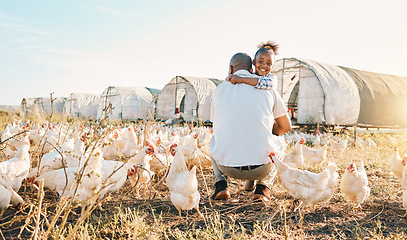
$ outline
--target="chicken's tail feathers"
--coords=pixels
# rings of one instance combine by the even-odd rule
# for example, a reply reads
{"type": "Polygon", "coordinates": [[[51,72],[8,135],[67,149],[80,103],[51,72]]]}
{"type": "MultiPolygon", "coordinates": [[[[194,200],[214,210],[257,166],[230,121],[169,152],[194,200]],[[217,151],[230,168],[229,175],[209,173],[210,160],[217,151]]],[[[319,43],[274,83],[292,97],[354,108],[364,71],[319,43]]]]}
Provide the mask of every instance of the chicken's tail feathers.
{"type": "Polygon", "coordinates": [[[190,171],[192,174],[196,175],[196,166],[194,165],[190,171]]]}
{"type": "Polygon", "coordinates": [[[328,164],[327,169],[328,169],[330,173],[336,172],[337,171],[337,167],[335,163],[333,162],[328,162],[328,164]]]}
{"type": "Polygon", "coordinates": [[[337,167],[334,162],[329,162],[327,168],[328,171],[330,176],[328,183],[329,187],[334,187],[338,184],[339,174],[337,172],[337,167]]]}
{"type": "Polygon", "coordinates": [[[366,171],[364,167],[364,163],[362,159],[359,167],[357,170],[360,174],[362,177],[365,183],[366,182],[367,184],[368,180],[366,171]]]}
{"type": "MultiPolygon", "coordinates": [[[[38,184],[40,180],[43,180],[44,182],[44,186],[49,188],[52,189],[55,184],[55,179],[58,173],[57,171],[51,171],[43,174],[34,179],[34,184],[38,184]]],[[[65,180],[64,178],[63,180],[65,180]]]]}
{"type": "Polygon", "coordinates": [[[24,201],[20,195],[12,189],[11,188],[11,193],[10,202],[11,204],[16,205],[16,206],[21,204],[25,202],[24,201]]]}
{"type": "Polygon", "coordinates": [[[358,169],[358,172],[362,172],[361,173],[365,172],[364,163],[363,159],[362,161],[361,159],[360,165],[358,169]]]}

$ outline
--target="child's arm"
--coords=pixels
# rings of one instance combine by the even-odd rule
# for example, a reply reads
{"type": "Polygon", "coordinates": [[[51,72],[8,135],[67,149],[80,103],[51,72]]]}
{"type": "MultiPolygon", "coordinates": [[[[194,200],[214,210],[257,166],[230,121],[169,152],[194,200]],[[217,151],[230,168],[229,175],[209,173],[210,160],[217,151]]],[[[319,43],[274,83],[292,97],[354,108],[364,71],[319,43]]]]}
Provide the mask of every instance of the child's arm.
{"type": "Polygon", "coordinates": [[[228,81],[232,83],[233,84],[245,83],[252,86],[256,86],[258,83],[259,78],[254,77],[254,78],[245,77],[241,77],[236,75],[230,75],[225,79],[228,81]]]}
{"type": "Polygon", "coordinates": [[[255,87],[256,88],[264,90],[271,90],[272,88],[273,76],[275,75],[267,76],[262,76],[258,78],[254,77],[255,78],[246,77],[242,77],[235,75],[230,75],[225,79],[233,84],[240,83],[244,83],[255,87]]]}

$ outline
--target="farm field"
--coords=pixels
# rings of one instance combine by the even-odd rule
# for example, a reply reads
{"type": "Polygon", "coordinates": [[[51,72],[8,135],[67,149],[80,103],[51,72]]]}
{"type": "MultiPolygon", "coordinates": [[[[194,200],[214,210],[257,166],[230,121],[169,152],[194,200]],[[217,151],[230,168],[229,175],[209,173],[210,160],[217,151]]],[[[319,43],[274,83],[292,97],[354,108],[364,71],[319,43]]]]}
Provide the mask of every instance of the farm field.
{"type": "MultiPolygon", "coordinates": [[[[170,201],[170,193],[165,181],[166,169],[154,175],[144,188],[142,184],[134,186],[127,180],[119,190],[107,194],[100,200],[94,201],[85,212],[68,199],[61,198],[54,192],[47,189],[42,190],[28,181],[24,182],[17,193],[24,199],[24,204],[18,209],[9,206],[0,218],[0,239],[150,239],[341,239],[407,239],[406,228],[407,224],[406,211],[403,207],[402,193],[399,179],[390,170],[390,162],[393,157],[394,146],[397,145],[401,157],[407,152],[407,133],[395,134],[358,134],[357,138],[364,141],[371,140],[378,146],[363,147],[350,141],[343,152],[335,152],[329,145],[325,163],[318,165],[311,165],[306,161],[302,168],[318,173],[325,169],[328,161],[334,162],[338,168],[339,183],[349,162],[355,162],[357,166],[363,161],[371,189],[369,197],[362,204],[360,209],[353,209],[352,204],[345,199],[338,184],[332,197],[328,202],[306,207],[303,227],[299,225],[299,212],[294,210],[300,202],[289,195],[279,176],[271,190],[274,199],[268,203],[252,201],[252,192],[244,191],[244,181],[236,179],[228,179],[231,198],[226,201],[211,201],[210,197],[214,191],[211,166],[197,165],[198,190],[201,196],[199,206],[203,218],[199,216],[196,210],[182,211],[182,219],[178,215],[178,211],[170,201]]],[[[69,126],[66,131],[72,131],[82,124],[88,131],[86,146],[90,149],[98,138],[106,135],[109,131],[98,131],[97,123],[92,133],[89,123],[77,120],[63,123],[56,126],[69,126]]],[[[161,124],[148,122],[144,123],[123,123],[123,126],[132,126],[143,132],[145,139],[153,138],[158,129],[165,129],[161,124]]],[[[43,153],[40,144],[30,143],[30,158],[34,168],[43,153]]],[[[0,118],[1,130],[16,117],[4,113],[0,118]]],[[[169,129],[183,135],[190,133],[189,126],[182,126],[169,129]]],[[[352,131],[345,131],[336,138],[353,140],[352,131]]],[[[126,162],[130,159],[118,152],[114,160],[126,162]]],[[[208,128],[196,127],[192,131],[206,132],[208,128]]],[[[8,158],[2,150],[0,154],[0,161],[4,161],[8,158]]],[[[294,149],[294,142],[287,145],[287,153],[294,149]]],[[[99,130],[108,128],[102,124],[99,130]]],[[[30,129],[35,125],[31,122],[30,129]]]]}

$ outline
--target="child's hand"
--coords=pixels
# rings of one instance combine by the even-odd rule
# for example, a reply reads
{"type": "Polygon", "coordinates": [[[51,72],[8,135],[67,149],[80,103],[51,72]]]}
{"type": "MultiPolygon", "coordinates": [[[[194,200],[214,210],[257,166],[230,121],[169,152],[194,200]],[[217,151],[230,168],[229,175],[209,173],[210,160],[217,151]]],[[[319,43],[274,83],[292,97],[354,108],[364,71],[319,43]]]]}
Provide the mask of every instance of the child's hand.
{"type": "Polygon", "coordinates": [[[225,79],[228,81],[232,83],[232,84],[241,83],[242,83],[242,81],[240,77],[236,75],[230,75],[225,79]]]}

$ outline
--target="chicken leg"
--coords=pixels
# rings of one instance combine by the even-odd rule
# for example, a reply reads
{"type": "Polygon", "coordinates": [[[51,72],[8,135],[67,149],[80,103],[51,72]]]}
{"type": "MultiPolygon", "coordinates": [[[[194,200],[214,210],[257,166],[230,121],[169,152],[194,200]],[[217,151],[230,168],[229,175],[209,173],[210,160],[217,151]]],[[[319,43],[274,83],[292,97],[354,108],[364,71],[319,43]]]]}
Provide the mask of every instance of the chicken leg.
{"type": "Polygon", "coordinates": [[[302,231],[304,217],[305,213],[304,210],[304,205],[300,204],[303,205],[299,208],[300,222],[300,230],[302,231]]]}
{"type": "Polygon", "coordinates": [[[199,215],[199,216],[203,218],[204,217],[199,210],[199,208],[198,207],[194,208],[196,209],[199,215]]]}

